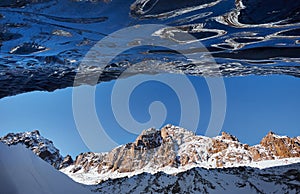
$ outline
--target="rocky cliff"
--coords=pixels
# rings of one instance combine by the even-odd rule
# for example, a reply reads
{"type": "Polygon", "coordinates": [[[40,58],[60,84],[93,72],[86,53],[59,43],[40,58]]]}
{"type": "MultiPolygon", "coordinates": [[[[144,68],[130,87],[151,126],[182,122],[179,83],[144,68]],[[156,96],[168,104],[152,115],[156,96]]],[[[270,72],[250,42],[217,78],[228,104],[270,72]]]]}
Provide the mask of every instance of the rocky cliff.
{"type": "Polygon", "coordinates": [[[168,125],[159,130],[151,128],[144,131],[139,135],[135,141],[118,147],[107,153],[94,153],[90,152],[81,154],[76,157],[74,164],[62,170],[78,181],[78,176],[85,176],[85,174],[93,174],[92,181],[96,180],[100,181],[114,176],[119,177],[135,174],[139,172],[153,172],[166,171],[166,169],[178,169],[181,171],[193,167],[197,167],[214,168],[225,167],[246,166],[260,162],[271,160],[278,160],[286,158],[300,157],[300,138],[292,138],[284,136],[278,136],[271,132],[264,137],[259,145],[252,146],[240,142],[236,137],[224,132],[219,136],[211,138],[197,135],[185,129],[171,125],[168,125]]]}

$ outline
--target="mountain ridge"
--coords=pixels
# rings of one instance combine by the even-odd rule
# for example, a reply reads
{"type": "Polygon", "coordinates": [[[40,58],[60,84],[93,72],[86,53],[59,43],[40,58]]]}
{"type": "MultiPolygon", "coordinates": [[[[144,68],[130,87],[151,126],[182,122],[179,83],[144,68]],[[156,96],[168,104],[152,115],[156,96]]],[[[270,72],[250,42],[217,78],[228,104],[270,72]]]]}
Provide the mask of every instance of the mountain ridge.
{"type": "Polygon", "coordinates": [[[74,161],[71,156],[62,157],[58,149],[54,147],[53,142],[45,138],[41,137],[38,131],[13,134],[11,133],[1,138],[0,140],[8,145],[23,144],[30,149],[37,155],[43,159],[43,155],[47,156],[44,160],[76,181],[85,184],[96,184],[110,178],[117,178],[136,175],[145,172],[156,173],[161,171],[170,174],[179,173],[195,167],[202,167],[208,169],[228,167],[249,166],[262,168],[293,163],[300,162],[300,137],[291,138],[286,136],[279,136],[272,132],[270,132],[261,140],[260,144],[252,146],[239,142],[238,138],[225,132],[218,136],[212,138],[196,135],[192,132],[180,127],[175,126],[168,124],[160,130],[152,128],[144,130],[136,139],[134,142],[119,146],[106,153],[98,153],[88,152],[79,154],[74,161]],[[40,154],[44,151],[48,152],[52,150],[50,155],[44,154],[40,154]]]}
{"type": "Polygon", "coordinates": [[[0,142],[0,159],[1,163],[0,167],[1,171],[0,176],[1,181],[0,184],[1,188],[0,193],[27,193],[40,194],[45,193],[49,194],[72,193],[88,194],[89,193],[186,193],[228,193],[232,194],[239,193],[279,193],[296,194],[300,192],[300,162],[289,165],[261,169],[243,166],[237,167],[208,169],[200,167],[191,168],[181,172],[170,174],[163,172],[150,173],[145,172],[129,177],[124,177],[106,180],[93,185],[85,185],[79,184],[73,181],[68,177],[54,168],[48,163],[40,158],[31,151],[20,144],[12,146],[7,146],[0,142]]]}
{"type": "Polygon", "coordinates": [[[42,159],[54,167],[54,168],[59,169],[67,166],[74,162],[70,155],[63,157],[60,153],[59,149],[57,149],[54,145],[52,141],[40,135],[40,133],[38,130],[34,130],[30,132],[10,133],[2,137],[0,137],[0,142],[1,142],[10,146],[12,145],[16,145],[20,144],[25,146],[25,147],[29,149],[42,159]]]}

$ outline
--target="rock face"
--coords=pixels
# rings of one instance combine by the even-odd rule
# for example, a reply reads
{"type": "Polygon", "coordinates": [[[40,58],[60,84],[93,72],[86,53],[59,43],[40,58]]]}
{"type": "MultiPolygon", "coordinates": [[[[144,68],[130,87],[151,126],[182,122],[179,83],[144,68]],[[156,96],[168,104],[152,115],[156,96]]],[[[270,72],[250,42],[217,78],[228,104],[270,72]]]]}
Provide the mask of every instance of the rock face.
{"type": "Polygon", "coordinates": [[[128,144],[128,146],[132,146],[134,150],[135,149],[137,150],[142,149],[151,149],[159,147],[162,143],[162,139],[161,131],[157,131],[156,129],[152,128],[149,129],[144,131],[143,130],[142,134],[137,137],[136,141],[132,144],[128,144]]]}
{"type": "Polygon", "coordinates": [[[73,160],[71,156],[70,155],[66,155],[68,156],[64,157],[63,161],[60,163],[59,168],[60,169],[67,167],[73,164],[74,161],[73,160]]]}
{"type": "Polygon", "coordinates": [[[284,158],[295,157],[300,157],[300,141],[296,138],[283,137],[270,133],[264,138],[259,145],[251,146],[239,142],[236,137],[224,132],[219,136],[212,138],[202,136],[198,136],[191,132],[182,128],[170,125],[167,125],[160,130],[151,128],[144,131],[138,136],[135,142],[120,146],[107,153],[83,153],[76,157],[75,163],[63,171],[72,176],[72,174],[95,172],[100,175],[112,173],[125,174],[135,172],[157,172],[167,168],[181,168],[193,166],[199,166],[207,168],[243,166],[255,162],[284,158]]]}
{"type": "Polygon", "coordinates": [[[296,157],[300,157],[300,142],[298,138],[291,138],[284,136],[283,137],[276,135],[273,132],[269,132],[262,140],[260,143],[260,145],[264,147],[274,156],[276,156],[280,158],[296,157]]]}
{"type": "MultiPolygon", "coordinates": [[[[58,170],[60,166],[62,167],[66,167],[67,162],[64,160],[59,151],[53,144],[53,142],[41,136],[38,130],[36,130],[31,132],[17,133],[10,133],[0,139],[0,141],[10,146],[11,145],[23,144],[27,148],[31,150],[42,159],[50,164],[58,170]],[[61,165],[63,162],[62,166],[61,165]]],[[[70,161],[69,164],[71,164],[70,161]]]]}

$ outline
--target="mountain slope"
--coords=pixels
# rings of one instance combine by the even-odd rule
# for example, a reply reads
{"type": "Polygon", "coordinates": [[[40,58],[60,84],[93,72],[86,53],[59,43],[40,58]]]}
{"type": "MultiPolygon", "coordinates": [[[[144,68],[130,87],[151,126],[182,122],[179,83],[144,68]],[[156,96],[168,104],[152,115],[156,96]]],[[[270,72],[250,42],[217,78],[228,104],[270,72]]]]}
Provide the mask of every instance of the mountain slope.
{"type": "Polygon", "coordinates": [[[92,193],[81,185],[73,181],[68,177],[64,174],[58,171],[32,153],[31,151],[25,148],[21,145],[11,146],[9,147],[0,142],[0,193],[3,194],[59,194],[73,193],[71,194],[87,194],[92,193]]]}
{"type": "Polygon", "coordinates": [[[68,166],[69,165],[74,162],[73,161],[72,159],[69,155],[64,158],[63,157],[60,153],[58,149],[53,145],[53,142],[41,136],[39,130],[35,130],[31,132],[17,133],[10,133],[5,136],[0,138],[0,142],[2,142],[8,145],[15,145],[19,144],[24,145],[29,149],[31,150],[42,159],[53,166],[57,169],[68,166]]]}
{"type": "Polygon", "coordinates": [[[156,173],[157,174],[144,173],[128,178],[111,179],[91,187],[93,192],[110,193],[189,193],[226,193],[230,194],[251,193],[258,193],[262,194],[267,193],[286,193],[291,194],[300,192],[300,163],[286,166],[276,167],[265,169],[259,169],[248,167],[239,167],[216,169],[194,168],[174,175],[166,174],[162,172],[156,173]]]}

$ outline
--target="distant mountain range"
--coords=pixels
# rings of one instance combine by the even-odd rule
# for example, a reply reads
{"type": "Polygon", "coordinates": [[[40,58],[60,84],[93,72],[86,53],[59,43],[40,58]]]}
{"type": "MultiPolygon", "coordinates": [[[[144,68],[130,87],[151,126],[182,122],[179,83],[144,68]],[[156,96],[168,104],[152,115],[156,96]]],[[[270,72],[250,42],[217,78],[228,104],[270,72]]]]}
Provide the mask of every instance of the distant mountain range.
{"type": "MultiPolygon", "coordinates": [[[[252,146],[239,142],[236,137],[224,132],[219,136],[211,138],[197,135],[185,129],[171,125],[167,125],[160,130],[152,128],[143,131],[134,142],[119,146],[107,153],[95,153],[91,152],[79,154],[74,161],[70,156],[63,157],[51,141],[41,136],[38,131],[10,134],[0,138],[0,141],[8,145],[23,145],[31,150],[42,159],[54,167],[52,171],[60,170],[74,180],[85,185],[90,191],[107,193],[194,193],[300,193],[300,136],[292,138],[285,136],[279,136],[270,132],[261,140],[260,144],[252,146]]],[[[1,155],[1,160],[5,160],[5,156],[1,155]]]]}

